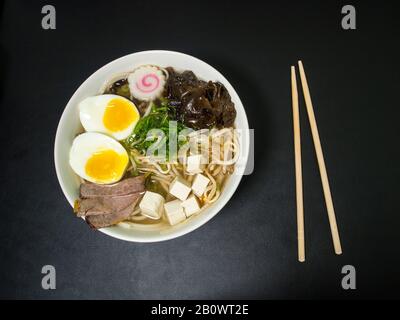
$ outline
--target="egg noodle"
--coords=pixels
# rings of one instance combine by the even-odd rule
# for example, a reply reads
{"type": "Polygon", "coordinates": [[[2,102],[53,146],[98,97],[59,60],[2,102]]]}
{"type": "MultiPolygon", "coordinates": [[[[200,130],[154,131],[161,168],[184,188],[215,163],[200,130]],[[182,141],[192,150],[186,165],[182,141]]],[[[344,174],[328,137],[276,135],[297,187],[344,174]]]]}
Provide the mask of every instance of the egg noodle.
{"type": "MultiPolygon", "coordinates": [[[[199,199],[202,204],[201,211],[207,208],[219,198],[224,185],[230,174],[234,173],[234,165],[239,156],[239,141],[237,131],[233,128],[224,128],[219,130],[215,129],[209,130],[204,129],[193,132],[189,135],[189,142],[184,146],[179,149],[177,162],[173,163],[166,162],[165,159],[160,160],[156,157],[138,153],[137,151],[131,151],[130,154],[131,165],[129,170],[143,174],[151,175],[152,179],[158,182],[167,195],[169,190],[171,182],[178,176],[191,183],[195,174],[187,171],[187,157],[195,150],[201,150],[204,157],[205,167],[203,171],[210,180],[210,182],[205,191],[203,196],[199,199]]],[[[140,227],[148,229],[157,228],[166,222],[164,221],[160,222],[149,219],[141,214],[140,208],[137,206],[129,219],[119,224],[125,227],[140,227]]]]}

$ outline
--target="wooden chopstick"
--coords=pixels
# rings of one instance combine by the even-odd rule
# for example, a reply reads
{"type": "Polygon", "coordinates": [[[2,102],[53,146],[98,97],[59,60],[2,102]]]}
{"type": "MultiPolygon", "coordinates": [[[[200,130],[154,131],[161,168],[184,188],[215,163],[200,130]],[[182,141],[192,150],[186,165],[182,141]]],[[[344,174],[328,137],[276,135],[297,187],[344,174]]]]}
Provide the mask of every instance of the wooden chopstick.
{"type": "Polygon", "coordinates": [[[297,219],[297,227],[298,249],[298,259],[301,263],[305,261],[305,250],[304,227],[304,221],[303,198],[302,169],[301,150],[300,125],[299,114],[298,95],[296,77],[295,67],[291,65],[291,80],[292,96],[293,118],[294,140],[295,162],[296,188],[297,219]]]}
{"type": "Polygon", "coordinates": [[[298,61],[302,86],[309,120],[313,138],[315,150],[318,162],[321,179],[323,188],[326,205],[335,252],[338,255],[342,253],[342,251],[338,229],[336,219],[328,178],[318,130],[313,108],[312,102],[306,77],[302,62],[298,61]]]}

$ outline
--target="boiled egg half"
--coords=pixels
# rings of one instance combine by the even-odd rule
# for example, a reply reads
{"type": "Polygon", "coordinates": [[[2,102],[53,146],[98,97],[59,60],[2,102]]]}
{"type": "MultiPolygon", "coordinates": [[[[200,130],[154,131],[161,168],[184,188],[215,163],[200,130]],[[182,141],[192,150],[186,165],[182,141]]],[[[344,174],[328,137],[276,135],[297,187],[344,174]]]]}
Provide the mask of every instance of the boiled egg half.
{"type": "Polygon", "coordinates": [[[129,158],[127,152],[119,142],[108,136],[100,133],[90,132],[82,133],[74,139],[69,156],[69,161],[72,168],[80,177],[88,181],[99,184],[107,184],[119,181],[123,176],[129,162],[129,158]]]}
{"type": "Polygon", "coordinates": [[[84,128],[88,132],[100,132],[111,136],[118,140],[122,140],[128,137],[132,133],[135,126],[140,118],[140,115],[135,105],[129,100],[120,96],[109,94],[89,97],[80,102],[79,105],[80,120],[84,128]]]}

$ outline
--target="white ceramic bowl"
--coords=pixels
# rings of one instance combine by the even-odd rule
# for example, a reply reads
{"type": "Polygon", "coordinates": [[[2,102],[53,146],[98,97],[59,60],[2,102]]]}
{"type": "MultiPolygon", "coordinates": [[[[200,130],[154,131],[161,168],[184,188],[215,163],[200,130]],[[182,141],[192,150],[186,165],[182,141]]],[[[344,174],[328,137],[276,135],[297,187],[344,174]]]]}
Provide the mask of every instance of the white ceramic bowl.
{"type": "Polygon", "coordinates": [[[98,94],[99,90],[105,82],[117,74],[129,71],[142,64],[152,64],[165,67],[171,66],[178,70],[192,70],[200,79],[218,81],[225,85],[231,96],[237,111],[237,116],[235,124],[236,128],[242,129],[241,150],[242,164],[235,167],[235,174],[228,180],[220,197],[216,203],[196,216],[192,217],[186,221],[175,226],[159,229],[147,230],[128,228],[119,225],[100,229],[101,232],[113,237],[124,240],[138,242],[153,242],[166,240],[178,237],[190,232],[203,225],[213,217],[222,209],[232,196],[237,188],[244,172],[249,152],[249,142],[248,123],[245,111],[239,97],[234,89],[221,73],[206,63],[194,57],[181,53],[169,51],[154,50],[134,53],[112,61],[95,72],[76,90],[66,106],[59,122],[56,134],[54,151],[55,165],[58,179],[64,194],[71,206],[79,195],[79,181],[69,164],[69,151],[76,134],[81,131],[78,108],[78,103],[87,97],[98,94]]]}

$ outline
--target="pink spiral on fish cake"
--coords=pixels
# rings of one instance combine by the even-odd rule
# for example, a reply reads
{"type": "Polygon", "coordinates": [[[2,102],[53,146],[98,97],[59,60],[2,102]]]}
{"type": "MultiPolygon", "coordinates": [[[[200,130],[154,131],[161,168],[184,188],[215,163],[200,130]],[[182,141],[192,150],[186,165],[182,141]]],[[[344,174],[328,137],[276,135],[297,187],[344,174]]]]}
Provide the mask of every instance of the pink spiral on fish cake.
{"type": "Polygon", "coordinates": [[[146,65],[137,68],[128,76],[129,88],[132,96],[137,99],[141,101],[150,101],[156,98],[161,95],[164,89],[166,79],[161,69],[156,66],[146,65]]]}
{"type": "Polygon", "coordinates": [[[146,93],[150,93],[158,89],[160,85],[160,81],[159,77],[155,74],[153,73],[152,73],[144,75],[140,80],[136,82],[136,88],[140,91],[146,93]]]}

